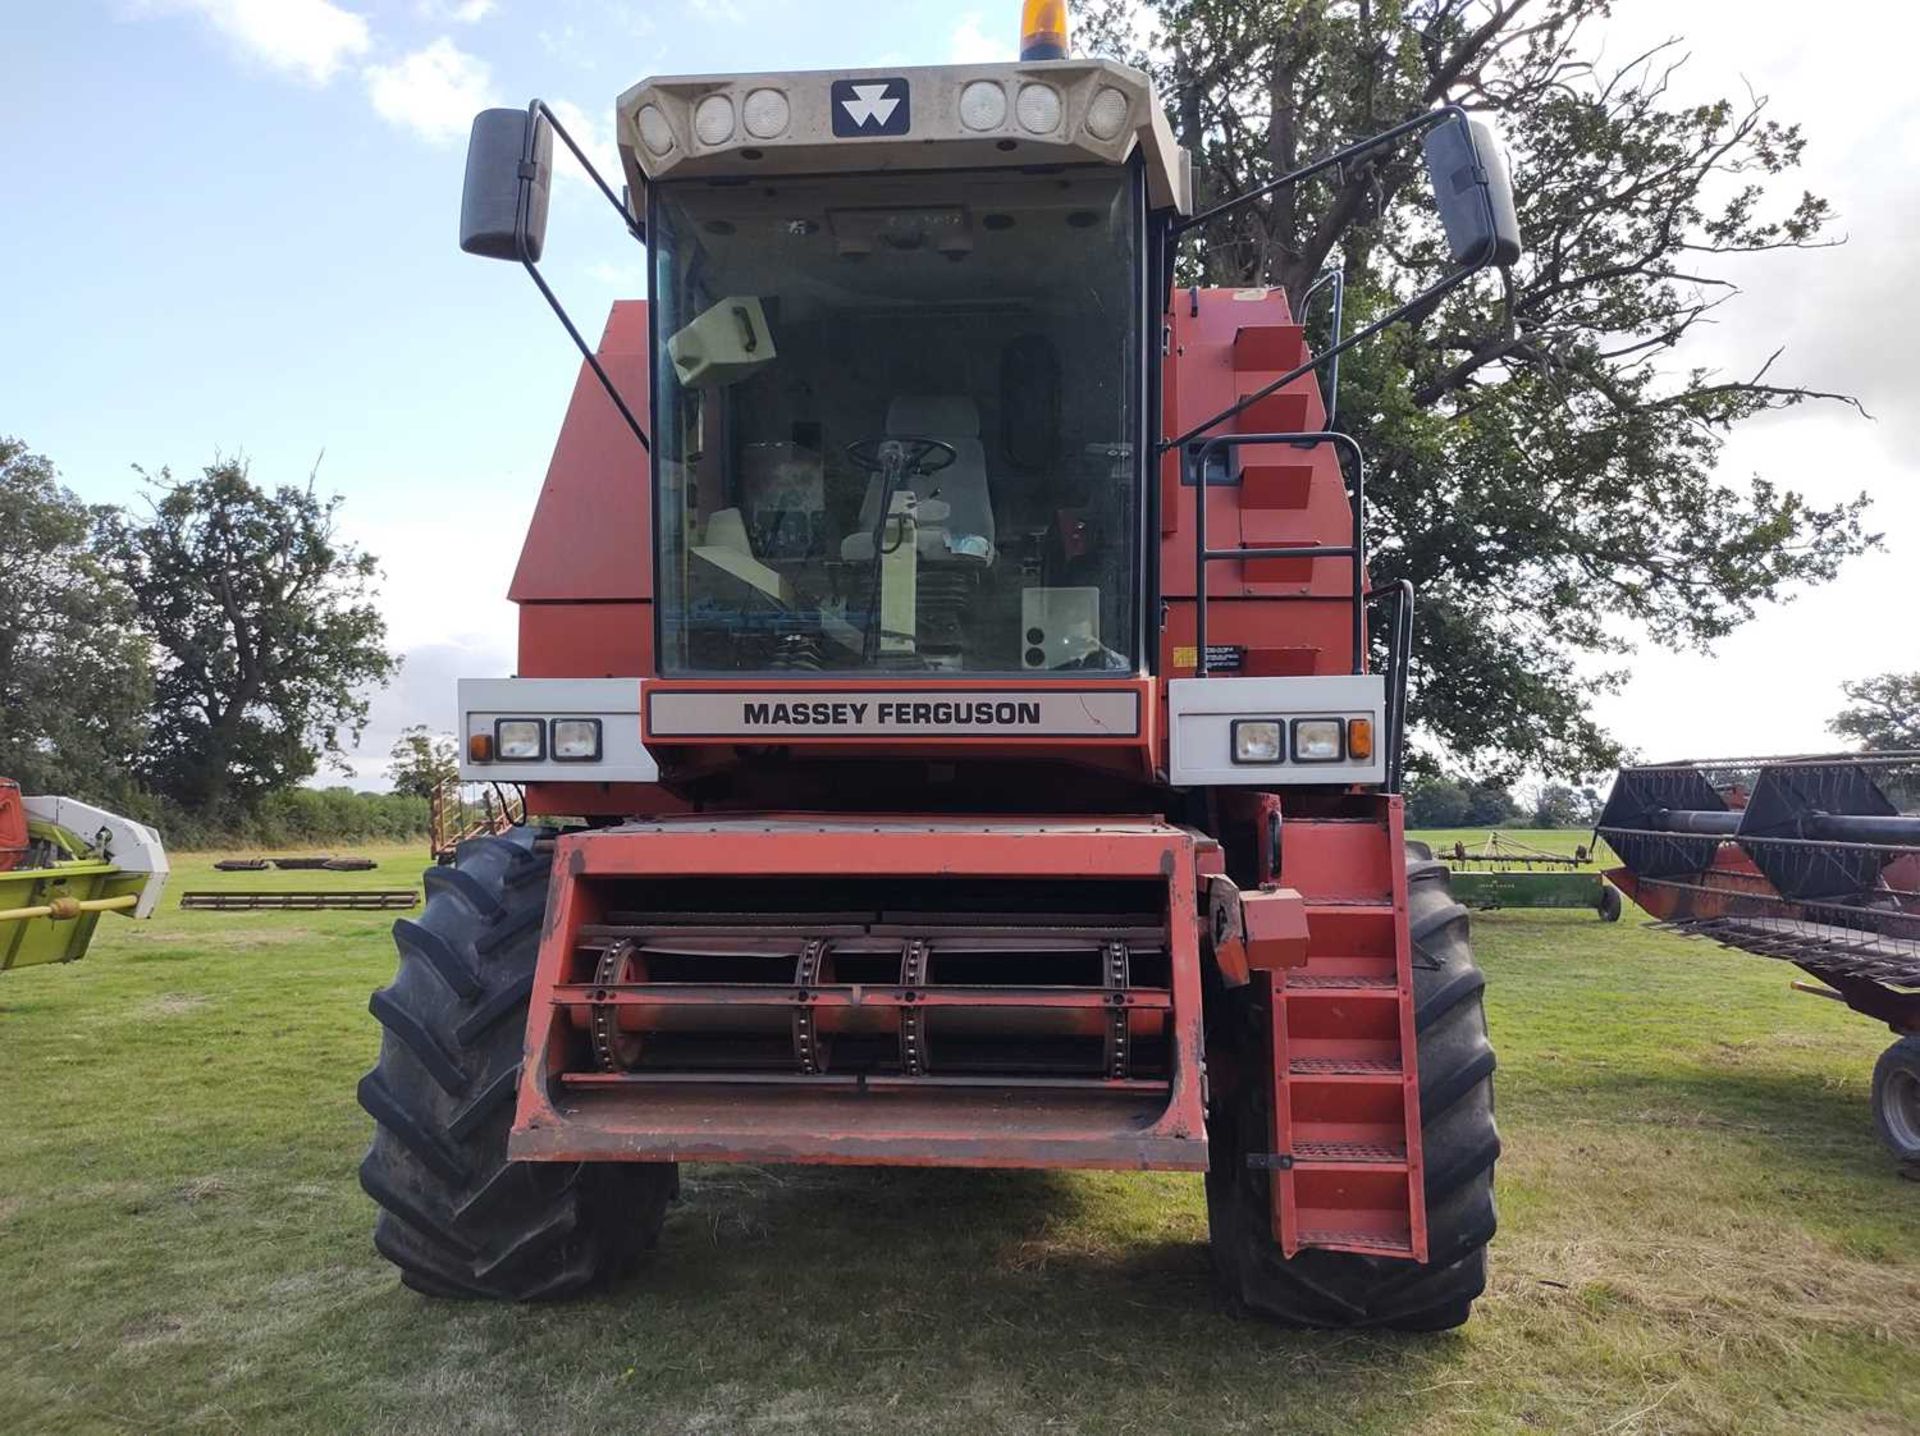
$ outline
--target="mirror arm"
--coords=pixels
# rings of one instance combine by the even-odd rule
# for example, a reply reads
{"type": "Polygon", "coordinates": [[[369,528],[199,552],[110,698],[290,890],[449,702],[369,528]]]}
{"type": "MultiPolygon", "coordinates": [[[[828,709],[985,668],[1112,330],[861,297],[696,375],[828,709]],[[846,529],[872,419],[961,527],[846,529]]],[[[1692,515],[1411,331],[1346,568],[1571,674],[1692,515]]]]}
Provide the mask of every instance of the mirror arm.
{"type": "MultiPolygon", "coordinates": [[[[1161,455],[1180,448],[1309,373],[1443,297],[1494,262],[1498,251],[1493,200],[1483,187],[1482,200],[1486,212],[1488,240],[1479,256],[1378,320],[1333,344],[1330,348],[1178,436],[1163,440],[1157,448],[1161,455]]],[[[1464,125],[1471,123],[1463,107],[1449,104],[1346,148],[1179,224],[1173,231],[1174,245],[1183,234],[1265,195],[1346,162],[1355,156],[1453,119],[1464,125]]]]}
{"type": "Polygon", "coordinates": [[[1454,118],[1464,124],[1470,122],[1466,112],[1459,104],[1451,104],[1423,113],[1388,130],[1353,144],[1176,224],[1171,231],[1175,243],[1187,233],[1282,189],[1299,183],[1390,143],[1436,126],[1444,120],[1454,118]]]}
{"type": "Polygon", "coordinates": [[[521,200],[516,213],[515,241],[520,261],[644,451],[651,452],[651,445],[645,430],[550,286],[541,274],[533,256],[528,227],[530,220],[530,204],[539,122],[546,119],[618,214],[632,238],[644,241],[644,234],[578,145],[543,100],[531,101],[520,170],[521,200]]]}

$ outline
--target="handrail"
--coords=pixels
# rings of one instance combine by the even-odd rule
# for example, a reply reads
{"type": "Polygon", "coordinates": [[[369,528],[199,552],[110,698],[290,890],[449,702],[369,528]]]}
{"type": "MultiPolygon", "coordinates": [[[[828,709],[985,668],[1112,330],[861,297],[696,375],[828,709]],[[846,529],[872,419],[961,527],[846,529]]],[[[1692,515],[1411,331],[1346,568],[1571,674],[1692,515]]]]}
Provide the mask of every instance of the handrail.
{"type": "Polygon", "coordinates": [[[1335,430],[1337,426],[1341,355],[1337,348],[1344,328],[1344,301],[1345,279],[1343,270],[1336,268],[1323,271],[1308,288],[1301,300],[1301,312],[1296,321],[1304,327],[1310,314],[1313,301],[1322,289],[1330,289],[1332,296],[1330,337],[1335,348],[1330,361],[1324,390],[1325,430],[1335,430]]]}
{"type": "Polygon", "coordinates": [[[1200,442],[1190,459],[1183,453],[1181,461],[1192,464],[1195,475],[1195,605],[1196,677],[1208,677],[1207,642],[1207,564],[1213,561],[1255,558],[1351,558],[1353,566],[1352,594],[1353,674],[1365,672],[1365,573],[1366,557],[1364,523],[1365,487],[1365,454],[1351,435],[1331,431],[1218,435],[1200,442]],[[1351,496],[1353,538],[1346,546],[1311,545],[1282,548],[1234,548],[1215,550],[1207,546],[1206,468],[1213,452],[1253,444],[1313,445],[1330,442],[1354,460],[1351,496]]]}
{"type": "Polygon", "coordinates": [[[1387,692],[1386,731],[1385,737],[1388,766],[1385,785],[1388,792],[1400,792],[1403,778],[1409,680],[1416,590],[1411,580],[1401,579],[1372,590],[1364,596],[1368,605],[1384,598],[1394,599],[1394,610],[1391,622],[1387,666],[1391,681],[1387,692]]]}

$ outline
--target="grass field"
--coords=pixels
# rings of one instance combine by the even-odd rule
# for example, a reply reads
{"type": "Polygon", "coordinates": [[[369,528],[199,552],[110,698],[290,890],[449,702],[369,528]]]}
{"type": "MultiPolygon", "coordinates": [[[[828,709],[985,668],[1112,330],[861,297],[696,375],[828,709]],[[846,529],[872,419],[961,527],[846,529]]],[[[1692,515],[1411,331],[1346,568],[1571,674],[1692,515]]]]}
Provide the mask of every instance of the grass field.
{"type": "MultiPolygon", "coordinates": [[[[1871,1130],[1866,1081],[1887,1034],[1836,1005],[1788,992],[1789,968],[1651,932],[1631,913],[1616,927],[1582,913],[1507,912],[1475,917],[1501,1071],[1501,1217],[1490,1293],[1463,1332],[1424,1338],[1287,1333],[1230,1318],[1210,1294],[1198,1177],[732,1168],[692,1169],[662,1247],[635,1282],[595,1302],[534,1310],[431,1304],[403,1290],[368,1245],[372,1213],[353,1176],[369,1130],[352,1094],[378,1043],[365,998],[390,975],[389,914],[164,914],[146,927],[114,921],[84,963],[0,976],[0,1410],[2,1431],[996,1433],[1915,1431],[1920,1417],[1920,1186],[1897,1178],[1871,1130]]],[[[381,849],[377,874],[283,876],[287,885],[393,886],[418,875],[415,852],[381,849]]],[[[181,860],[172,888],[267,885],[261,874],[211,875],[209,854],[181,860]]]]}

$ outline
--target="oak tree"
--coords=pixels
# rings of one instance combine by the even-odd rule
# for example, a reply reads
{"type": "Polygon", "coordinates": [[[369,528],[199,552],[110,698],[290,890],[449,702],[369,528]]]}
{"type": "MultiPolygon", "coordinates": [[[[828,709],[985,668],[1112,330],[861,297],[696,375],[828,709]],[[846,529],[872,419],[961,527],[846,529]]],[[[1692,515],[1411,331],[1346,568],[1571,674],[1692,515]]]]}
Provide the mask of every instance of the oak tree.
{"type": "MultiPolygon", "coordinates": [[[[1411,710],[1427,763],[1443,752],[1468,770],[1505,777],[1525,768],[1575,778],[1613,765],[1619,750],[1589,713],[1639,642],[1702,649],[1799,585],[1822,582],[1876,538],[1862,526],[1865,497],[1825,507],[1761,474],[1739,480],[1717,468],[1727,431],[1744,420],[1811,400],[1853,402],[1782,378],[1781,355],[1760,353],[1742,374],[1711,373],[1688,362],[1683,341],[1736,295],[1726,257],[1828,244],[1828,203],[1791,185],[1805,141],[1761,96],[1682,104],[1671,95],[1683,51],[1671,44],[1612,63],[1601,59],[1602,0],[1103,0],[1082,39],[1154,72],[1193,163],[1199,205],[1214,204],[1448,101],[1491,116],[1506,138],[1528,252],[1509,272],[1457,289],[1416,326],[1398,326],[1345,362],[1337,421],[1367,455],[1373,580],[1411,579],[1419,590],[1411,710]]],[[[1188,245],[1184,281],[1284,287],[1297,312],[1318,275],[1343,270],[1349,331],[1404,301],[1445,272],[1444,250],[1415,146],[1377,155],[1244,208],[1188,245]]],[[[1327,305],[1309,315],[1323,344],[1327,305]]]]}

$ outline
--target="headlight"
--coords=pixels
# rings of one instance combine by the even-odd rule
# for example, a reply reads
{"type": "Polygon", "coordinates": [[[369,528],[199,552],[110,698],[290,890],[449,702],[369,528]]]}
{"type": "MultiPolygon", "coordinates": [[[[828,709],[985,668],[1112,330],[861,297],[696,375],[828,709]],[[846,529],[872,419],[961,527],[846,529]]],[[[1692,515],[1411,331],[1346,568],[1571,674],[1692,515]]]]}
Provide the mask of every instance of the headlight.
{"type": "Polygon", "coordinates": [[[554,761],[562,762],[585,762],[598,761],[601,756],[601,723],[599,719],[568,718],[554,720],[552,727],[554,761]]]}
{"type": "Polygon", "coordinates": [[[1296,719],[1292,725],[1292,755],[1295,761],[1311,763],[1338,762],[1344,758],[1344,720],[1335,719],[1296,719]]]}
{"type": "Polygon", "coordinates": [[[545,757],[545,740],[546,724],[540,719],[502,718],[495,722],[495,752],[500,761],[538,761],[545,757]]]}
{"type": "Polygon", "coordinates": [[[1233,762],[1244,764],[1277,763],[1283,760],[1283,723],[1277,720],[1240,720],[1232,724],[1233,762]]]}

